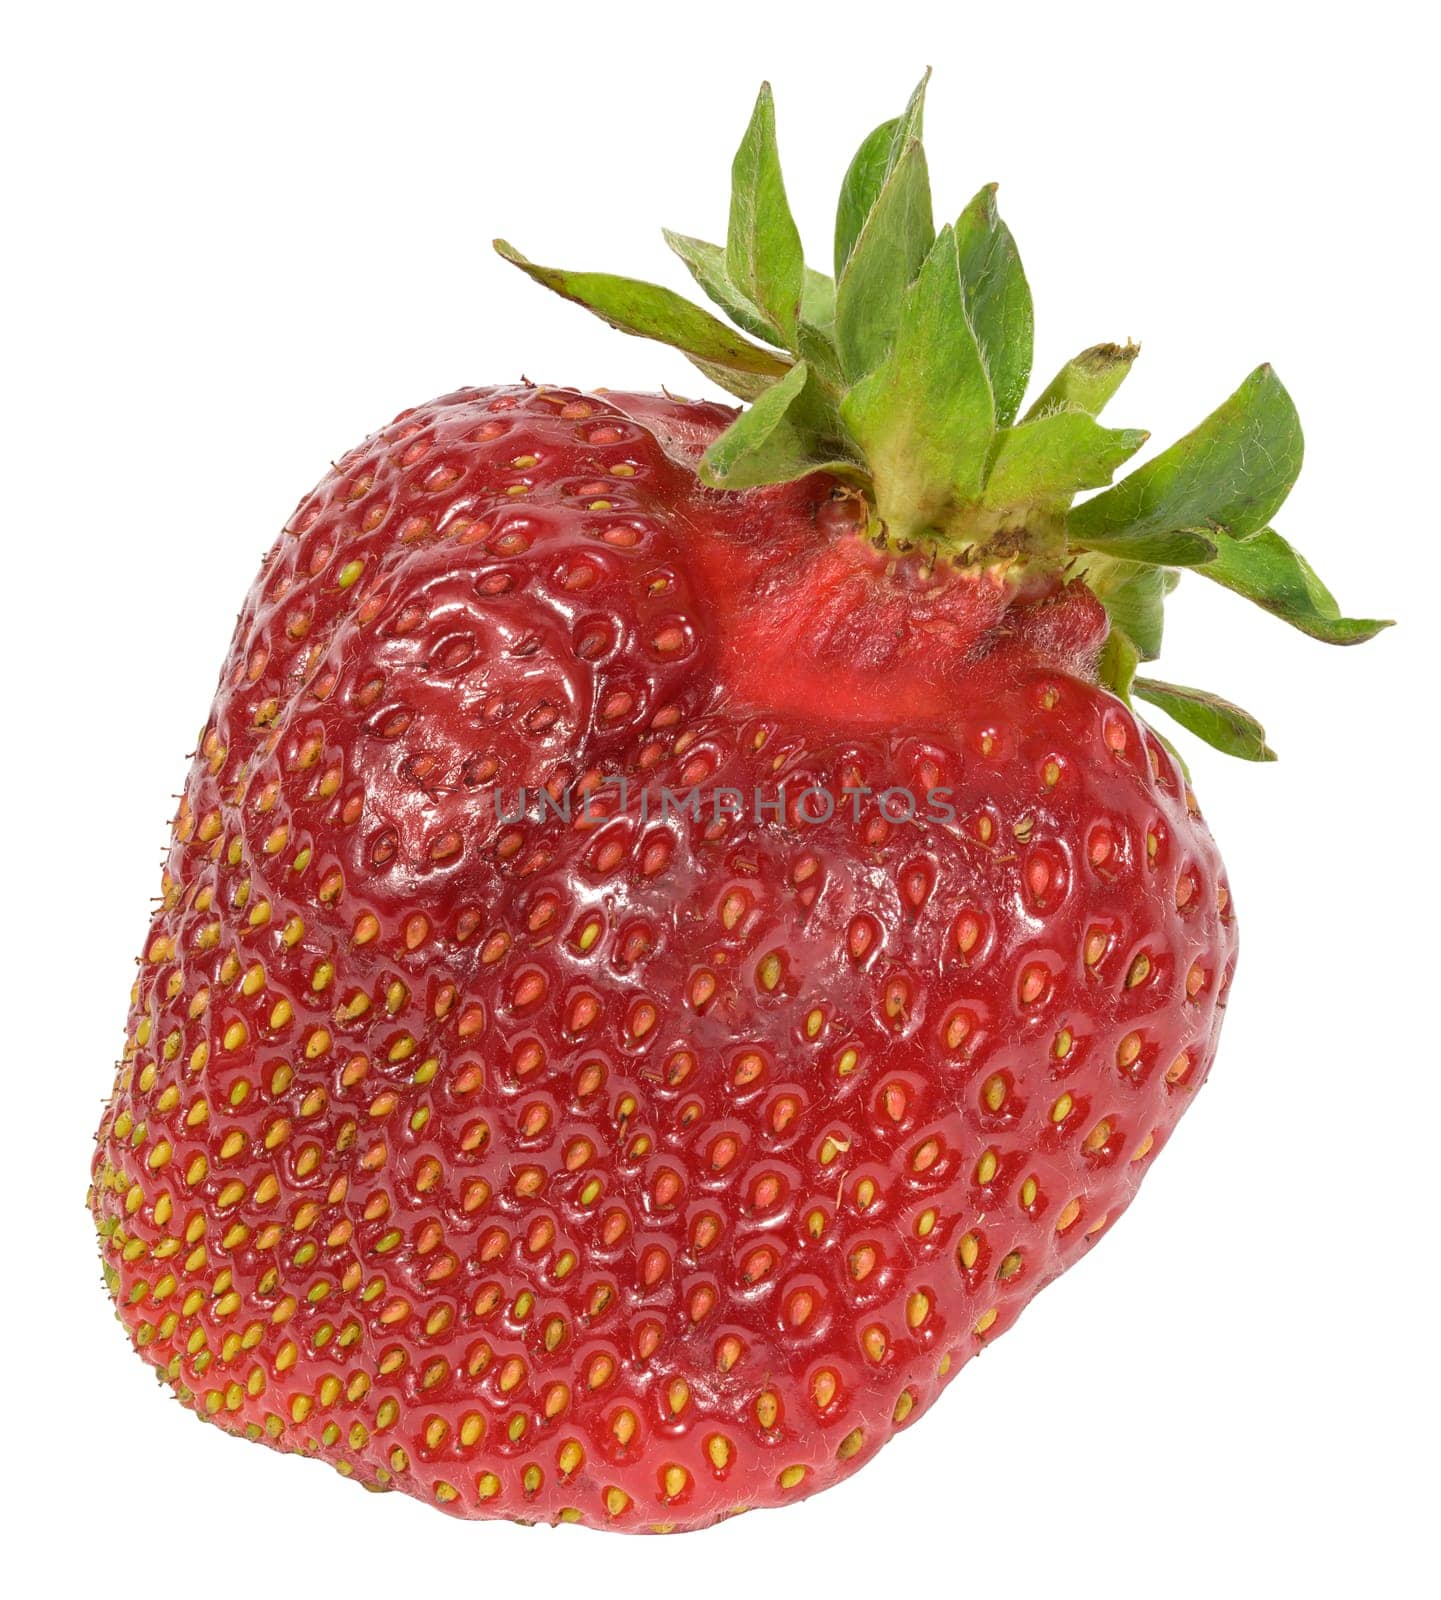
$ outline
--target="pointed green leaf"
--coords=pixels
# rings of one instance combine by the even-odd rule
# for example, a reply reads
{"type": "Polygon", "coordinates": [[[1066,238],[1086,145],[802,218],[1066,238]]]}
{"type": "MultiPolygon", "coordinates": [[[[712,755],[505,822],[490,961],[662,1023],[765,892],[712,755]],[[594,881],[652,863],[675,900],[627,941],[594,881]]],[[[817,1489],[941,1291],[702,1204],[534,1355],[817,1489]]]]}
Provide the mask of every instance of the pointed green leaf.
{"type": "Polygon", "coordinates": [[[1085,411],[1059,411],[999,432],[982,502],[995,510],[1030,502],[1065,505],[1077,490],[1108,485],[1116,469],[1140,448],[1148,436],[1143,430],[1107,430],[1085,411]]]}
{"type": "Polygon", "coordinates": [[[801,309],[802,316],[812,327],[824,330],[830,328],[835,319],[835,285],[831,278],[811,268],[806,266],[802,286],[801,309]]]}
{"type": "MultiPolygon", "coordinates": [[[[682,260],[705,293],[741,327],[763,339],[775,338],[762,316],[730,280],[723,248],[712,243],[663,229],[667,243],[682,260]]],[[[837,388],[841,382],[838,357],[829,336],[834,317],[834,286],[827,276],[806,267],[802,293],[803,323],[797,328],[797,351],[822,382],[837,388]]],[[[713,380],[745,400],[752,399],[769,385],[770,379],[727,379],[709,365],[695,362],[713,380]]]]}
{"type": "Polygon", "coordinates": [[[791,481],[820,469],[856,478],[861,471],[841,436],[834,414],[804,362],[799,362],[786,377],[769,387],[706,452],[699,467],[702,480],[715,488],[738,489],[791,481]]]}
{"type": "Polygon", "coordinates": [[[1123,700],[1129,702],[1132,685],[1140,658],[1138,647],[1120,627],[1112,627],[1104,643],[1097,665],[1097,675],[1100,682],[1123,700]]]}
{"type": "Polygon", "coordinates": [[[836,341],[846,377],[854,383],[881,363],[893,340],[905,291],[917,274],[935,238],[924,149],[913,139],[897,159],[856,241],[836,288],[836,341]]]}
{"type": "Polygon", "coordinates": [[[909,143],[922,139],[925,98],[932,70],[928,66],[911,94],[904,110],[894,127],[889,154],[889,168],[893,168],[909,143]]]}
{"type": "Polygon", "coordinates": [[[1311,637],[1331,644],[1348,645],[1366,641],[1391,624],[1385,620],[1344,618],[1336,601],[1304,558],[1271,528],[1264,529],[1245,540],[1217,537],[1218,552],[1216,560],[1199,569],[1206,577],[1249,599],[1311,637]]]}
{"type": "Polygon", "coordinates": [[[1018,412],[1030,374],[1033,339],[1033,309],[1031,295],[1011,232],[998,216],[995,203],[996,184],[983,188],[960,215],[956,227],[957,246],[968,314],[985,359],[995,397],[997,426],[1009,426],[1018,412]]]}
{"type": "Polygon", "coordinates": [[[889,356],[841,400],[841,418],[864,455],[874,478],[878,517],[896,537],[910,538],[926,533],[954,500],[973,500],[980,492],[993,430],[993,403],[980,351],[965,314],[953,231],[945,226],[927,256],[916,281],[905,296],[897,334],[889,356]]]}
{"type": "Polygon", "coordinates": [[[718,306],[741,328],[762,340],[773,341],[776,335],[759,311],[732,282],[727,271],[725,250],[719,245],[664,229],[662,234],[670,248],[685,264],[698,285],[712,302],[718,306]]]}
{"type": "Polygon", "coordinates": [[[793,349],[804,271],[801,240],[786,197],[776,140],[774,106],[770,84],[762,84],[750,122],[733,161],[731,202],[725,261],[729,278],[747,301],[759,309],[784,345],[793,349]]]}
{"type": "Polygon", "coordinates": [[[1068,520],[1067,544],[1123,559],[1165,566],[1200,567],[1215,558],[1217,550],[1216,536],[1191,529],[1133,533],[1129,530],[1081,539],[1071,532],[1068,520]]]}
{"type": "Polygon", "coordinates": [[[666,288],[610,274],[578,272],[541,266],[531,262],[503,240],[496,240],[493,245],[500,255],[546,287],[588,309],[621,332],[661,341],[694,358],[735,372],[768,377],[783,377],[790,369],[788,358],[750,343],[714,317],[666,288]]]}
{"type": "Polygon", "coordinates": [[[834,246],[834,267],[836,279],[840,278],[862,227],[874,204],[887,174],[892,139],[901,119],[895,118],[881,124],[869,134],[857,151],[843,179],[837,210],[834,246]]]}
{"type": "Polygon", "coordinates": [[[1109,490],[1074,509],[1068,524],[1074,542],[1099,550],[1102,538],[1123,534],[1130,537],[1188,529],[1218,529],[1241,539],[1263,527],[1283,502],[1300,469],[1302,454],[1301,426],[1289,396],[1268,365],[1253,371],[1237,391],[1192,432],[1109,490]]]}
{"type": "Polygon", "coordinates": [[[797,330],[797,351],[800,358],[806,361],[817,381],[833,396],[839,395],[844,388],[839,355],[833,343],[833,326],[818,327],[803,319],[797,330]]]}
{"type": "Polygon", "coordinates": [[[755,401],[778,381],[772,377],[742,372],[712,363],[696,356],[687,356],[692,365],[711,381],[731,395],[747,403],[755,401]]]}
{"type": "Polygon", "coordinates": [[[1133,680],[1132,691],[1136,697],[1158,707],[1184,727],[1220,751],[1250,761],[1267,762],[1276,760],[1276,754],[1266,743],[1264,728],[1250,713],[1210,692],[1138,677],[1133,680]]]}
{"type": "Polygon", "coordinates": [[[924,97],[930,74],[929,67],[914,91],[903,114],[880,125],[863,142],[852,161],[843,181],[837,210],[834,251],[835,278],[839,280],[862,228],[874,205],[888,176],[908,143],[921,138],[924,97]]]}
{"type": "Polygon", "coordinates": [[[1139,345],[1129,342],[1124,346],[1101,344],[1087,348],[1066,364],[1027,411],[1024,420],[1031,421],[1057,410],[1080,409],[1097,416],[1126,377],[1140,349],[1139,345]]]}
{"type": "Polygon", "coordinates": [[[1131,640],[1143,660],[1154,660],[1160,653],[1163,633],[1164,603],[1170,569],[1093,555],[1084,560],[1080,571],[1087,585],[1105,607],[1113,629],[1119,629],[1131,640]]]}

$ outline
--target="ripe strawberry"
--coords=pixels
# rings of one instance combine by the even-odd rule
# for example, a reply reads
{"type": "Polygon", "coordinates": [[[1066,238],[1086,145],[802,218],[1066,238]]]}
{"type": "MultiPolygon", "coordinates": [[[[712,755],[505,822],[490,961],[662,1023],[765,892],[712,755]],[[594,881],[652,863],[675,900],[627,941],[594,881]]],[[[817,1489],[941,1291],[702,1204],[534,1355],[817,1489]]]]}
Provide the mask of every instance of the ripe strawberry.
{"type": "Polygon", "coordinates": [[[1030,301],[1012,242],[985,189],[953,228],[931,228],[919,100],[867,140],[845,180],[837,232],[837,284],[802,267],[764,90],[739,154],[728,246],[670,237],[704,288],[759,345],[660,288],[517,263],[625,329],[676,343],[751,408],[525,386],[461,391],[404,414],[341,461],[283,529],[245,605],[180,808],[90,1190],[110,1290],[135,1344],[187,1405],[228,1429],[471,1515],[679,1529],[809,1494],[855,1471],[1116,1220],[1210,1067],[1237,948],[1226,875],[1175,756],[1129,707],[1138,695],[1237,755],[1270,758],[1256,722],[1216,697],[1134,676],[1160,645],[1160,603],[1178,568],[1190,566],[1331,643],[1367,638],[1383,624],[1345,619],[1307,565],[1266,525],[1300,468],[1295,411],[1266,367],[1182,442],[1089,501],[1146,436],[1095,421],[1136,354],[1108,344],[1082,352],[1017,422],[1030,364],[1030,301]]]}

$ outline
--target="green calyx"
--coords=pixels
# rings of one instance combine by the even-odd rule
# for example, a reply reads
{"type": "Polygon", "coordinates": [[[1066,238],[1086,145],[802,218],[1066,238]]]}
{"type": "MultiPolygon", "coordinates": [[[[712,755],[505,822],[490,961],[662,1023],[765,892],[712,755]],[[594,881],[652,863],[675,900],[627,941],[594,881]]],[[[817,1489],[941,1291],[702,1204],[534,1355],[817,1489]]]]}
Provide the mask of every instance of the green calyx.
{"type": "Polygon", "coordinates": [[[1130,370],[1139,347],[1096,344],[1070,360],[1024,411],[1032,357],[1033,307],[1015,242],[996,212],[994,184],[982,189],[954,221],[935,227],[921,131],[927,72],[903,112],[868,135],[845,172],[836,214],[833,278],[807,266],[781,175],[771,88],[764,84],[733,164],[729,223],[724,246],[666,231],[666,241],[729,324],[666,288],[612,275],[539,267],[498,239],[496,251],[533,278],[625,332],[668,343],[747,407],[701,458],[700,477],[714,488],[742,491],[827,471],[866,499],[871,538],[899,552],[914,550],[960,566],[1041,567],[1082,576],[1106,607],[1112,627],[1100,666],[1101,680],[1123,698],[1143,698],[1216,747],[1249,760],[1274,759],[1256,719],[1213,694],[1136,676],[1138,665],[1160,653],[1163,601],[1184,568],[1197,572],[1325,643],[1352,644],[1373,637],[1387,622],[1347,618],[1306,561],[1269,525],[1301,470],[1302,436],[1294,405],[1270,366],[1260,366],[1193,431],[1118,482],[1113,475],[1149,438],[1143,430],[1104,427],[1097,418],[1130,370]]]}

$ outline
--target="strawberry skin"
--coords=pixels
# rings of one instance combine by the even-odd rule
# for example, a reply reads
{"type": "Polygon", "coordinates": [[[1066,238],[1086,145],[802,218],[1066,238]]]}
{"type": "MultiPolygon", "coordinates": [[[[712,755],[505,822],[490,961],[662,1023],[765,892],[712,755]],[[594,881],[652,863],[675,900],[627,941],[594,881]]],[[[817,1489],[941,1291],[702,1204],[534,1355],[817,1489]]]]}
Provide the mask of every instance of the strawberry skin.
{"type": "Polygon", "coordinates": [[[90,1197],[111,1293],[137,1349],[202,1419],[468,1516],[577,1521],[627,1531],[688,1527],[813,1493],[854,1472],[1115,1222],[1210,1066],[1236,950],[1225,872],[1175,759],[1094,674],[1107,622],[1087,590],[1046,577],[1018,586],[881,553],[851,531],[852,499],[828,476],[731,495],[700,487],[694,462],[735,416],[720,406],[520,387],[462,391],[406,414],[339,462],[278,538],[245,605],[178,812],[162,892],[142,955],[124,1056],[98,1138],[90,1197]]]}

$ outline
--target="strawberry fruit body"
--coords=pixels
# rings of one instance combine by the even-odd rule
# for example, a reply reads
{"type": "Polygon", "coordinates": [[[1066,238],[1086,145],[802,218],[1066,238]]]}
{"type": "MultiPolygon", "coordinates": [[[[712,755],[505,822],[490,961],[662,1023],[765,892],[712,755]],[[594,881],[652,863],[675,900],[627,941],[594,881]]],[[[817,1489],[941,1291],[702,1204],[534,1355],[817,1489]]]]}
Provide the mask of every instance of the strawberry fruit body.
{"type": "Polygon", "coordinates": [[[989,192],[895,268],[878,260],[915,214],[894,200],[918,166],[920,97],[862,147],[842,198],[837,291],[790,251],[766,91],[740,151],[729,245],[671,240],[756,345],[660,289],[521,265],[626,328],[676,342],[751,408],[525,386],[461,391],[402,415],[343,459],[285,525],[245,605],[188,781],[134,993],[127,1050],[98,1137],[91,1196],[109,1286],[133,1342],[188,1407],[225,1428],[468,1516],[577,1521],[626,1531],[698,1527],[741,1509],[793,1501],[853,1473],[1116,1221],[1210,1067],[1237,946],[1226,875],[1176,756],[1130,707],[1139,694],[1236,754],[1269,756],[1255,721],[1215,696],[1139,679],[1174,569],[1192,566],[1333,643],[1368,637],[1266,523],[1300,465],[1293,411],[1267,368],[1170,453],[1074,509],[1144,437],[1094,421],[1135,349],[1087,350],[1016,423],[1029,357],[1029,296],[989,192]],[[889,309],[877,331],[846,295],[867,252],[866,304],[889,309]]]}

